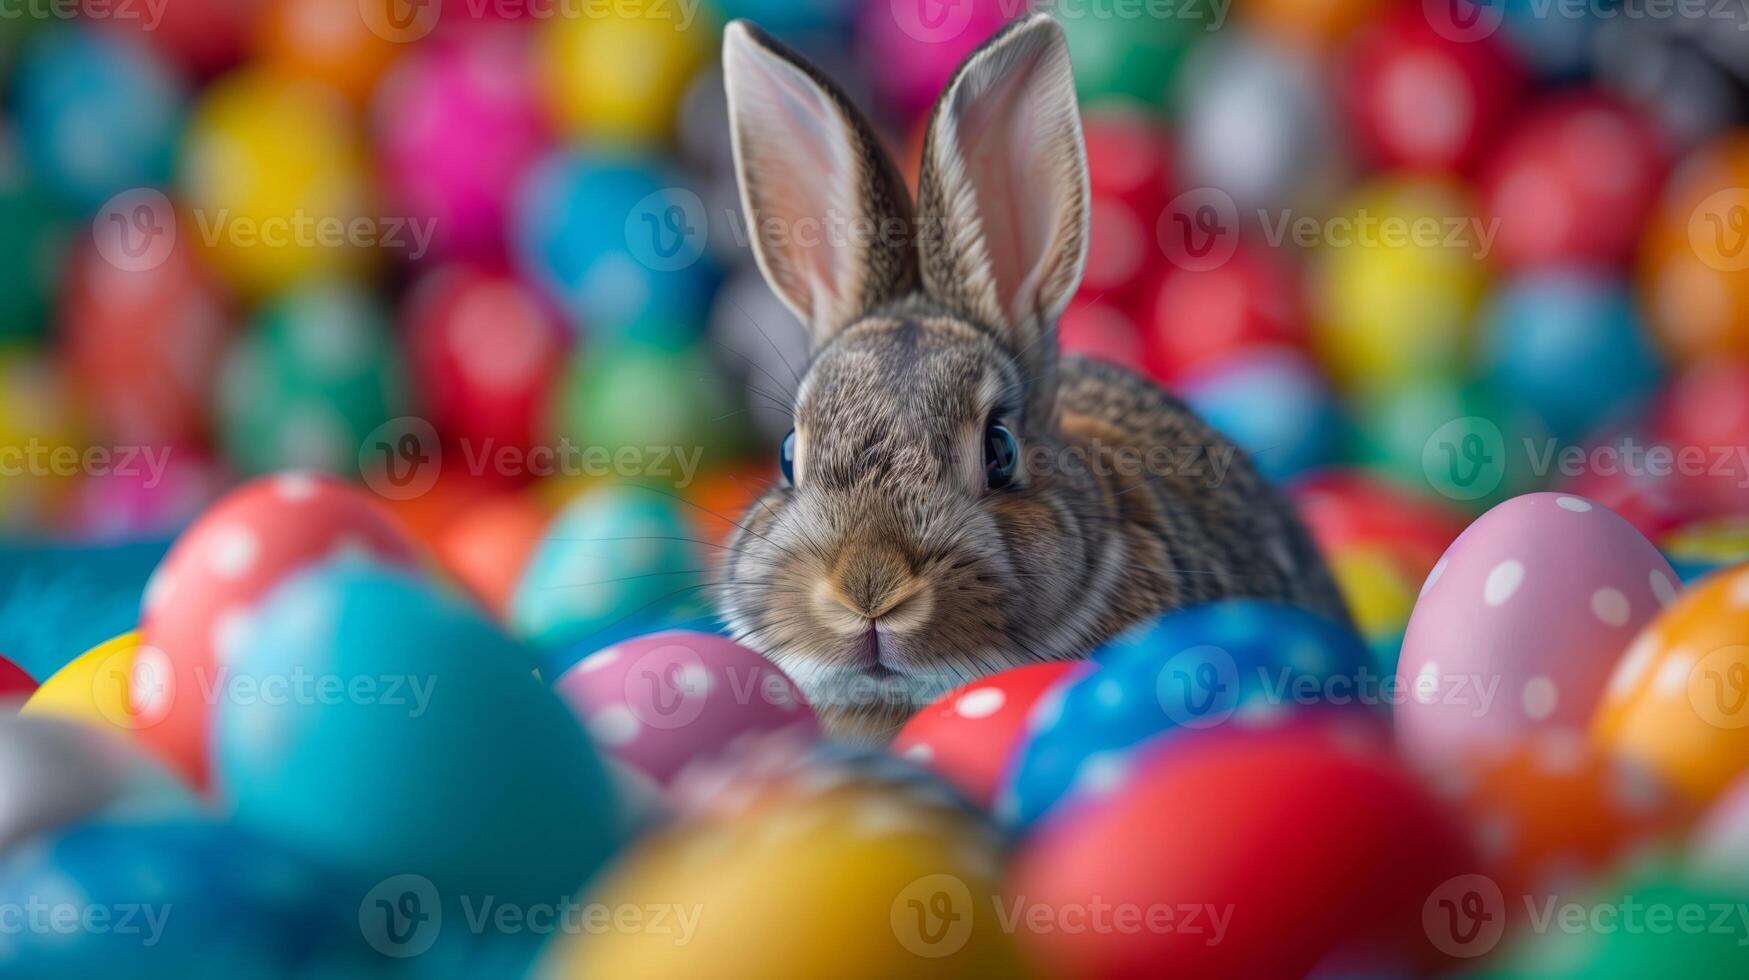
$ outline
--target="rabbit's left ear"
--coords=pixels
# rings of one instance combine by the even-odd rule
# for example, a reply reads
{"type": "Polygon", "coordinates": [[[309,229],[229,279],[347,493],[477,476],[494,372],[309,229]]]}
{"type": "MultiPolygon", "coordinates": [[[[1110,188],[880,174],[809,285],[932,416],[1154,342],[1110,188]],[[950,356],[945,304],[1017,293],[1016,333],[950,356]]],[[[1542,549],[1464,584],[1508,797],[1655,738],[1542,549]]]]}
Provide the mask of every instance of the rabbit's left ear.
{"type": "Polygon", "coordinates": [[[1081,279],[1088,241],[1089,190],[1085,149],[1066,40],[1057,22],[1042,13],[1013,23],[972,54],[960,68],[936,106],[927,132],[919,188],[921,272],[926,292],[964,315],[997,329],[1029,360],[1055,358],[1054,321],[1067,305],[1081,279]]]}

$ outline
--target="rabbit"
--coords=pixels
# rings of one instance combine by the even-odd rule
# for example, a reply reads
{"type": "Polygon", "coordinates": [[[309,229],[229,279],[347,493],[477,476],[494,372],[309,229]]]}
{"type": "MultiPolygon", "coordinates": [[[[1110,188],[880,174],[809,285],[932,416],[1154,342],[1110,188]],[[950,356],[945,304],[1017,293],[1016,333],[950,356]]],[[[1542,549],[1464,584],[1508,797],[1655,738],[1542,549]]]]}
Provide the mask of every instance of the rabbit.
{"type": "Polygon", "coordinates": [[[1088,170],[1067,45],[1060,24],[1040,13],[1011,23],[966,58],[931,111],[916,203],[864,116],[813,65],[744,20],[726,26],[724,65],[736,173],[753,252],[766,281],[810,332],[811,354],[794,396],[794,428],[779,450],[783,479],[757,499],[725,546],[718,605],[732,636],[767,656],[799,683],[831,735],[880,743],[920,707],[959,685],[1019,665],[1085,657],[1102,642],[1167,610],[1231,596],[1274,598],[1347,622],[1344,604],[1306,530],[1244,454],[1152,381],[1113,364],[1058,356],[1055,323],[1080,284],[1089,235],[1088,170]]]}

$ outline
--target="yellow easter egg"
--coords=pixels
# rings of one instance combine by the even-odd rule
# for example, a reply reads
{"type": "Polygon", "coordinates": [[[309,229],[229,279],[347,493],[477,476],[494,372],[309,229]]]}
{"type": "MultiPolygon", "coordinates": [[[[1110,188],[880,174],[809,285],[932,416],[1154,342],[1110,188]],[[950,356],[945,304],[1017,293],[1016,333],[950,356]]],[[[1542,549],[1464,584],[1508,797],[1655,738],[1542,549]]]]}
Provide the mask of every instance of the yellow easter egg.
{"type": "Polygon", "coordinates": [[[136,712],[131,695],[135,670],[151,661],[138,661],[140,633],[130,632],[111,639],[78,656],[44,681],[24,705],[20,714],[54,716],[109,730],[131,731],[150,718],[136,712]]]}
{"type": "Polygon", "coordinates": [[[1331,557],[1330,564],[1341,592],[1361,633],[1368,638],[1392,636],[1403,631],[1415,602],[1417,586],[1411,582],[1390,554],[1380,549],[1359,548],[1340,551],[1331,557]]]}
{"type": "Polygon", "coordinates": [[[180,181],[188,213],[181,234],[193,236],[222,275],[237,289],[254,296],[275,292],[310,276],[353,273],[366,266],[368,249],[391,242],[399,228],[370,217],[370,194],[361,139],[348,105],[332,90],[256,68],[233,73],[210,86],[194,111],[185,144],[180,181]]]}
{"type": "Polygon", "coordinates": [[[555,946],[538,975],[548,978],[704,976],[764,980],[819,977],[1009,977],[1026,975],[996,893],[1000,867],[997,843],[895,793],[870,787],[755,808],[733,819],[688,822],[648,839],[622,860],[586,900],[585,916],[630,927],[577,931],[555,946]]]}
{"type": "Polygon", "coordinates": [[[551,19],[543,30],[540,59],[551,113],[565,132],[588,139],[631,144],[663,143],[671,137],[679,102],[687,84],[716,46],[716,25],[706,20],[702,8],[653,0],[622,0],[596,16],[551,19]]]}
{"type": "Polygon", "coordinates": [[[1326,365],[1342,383],[1373,382],[1446,376],[1465,359],[1473,312],[1484,285],[1486,256],[1493,239],[1469,197],[1456,183],[1430,178],[1385,178],[1362,186],[1332,215],[1295,233],[1315,249],[1312,282],[1314,309],[1313,340],[1326,365]]]}
{"type": "Polygon", "coordinates": [[[52,361],[25,351],[0,352],[0,526],[14,525],[36,529],[53,519],[57,505],[65,501],[69,483],[87,470],[75,401],[63,372],[52,361]]]}
{"type": "Polygon", "coordinates": [[[1716,572],[1685,590],[1639,634],[1616,668],[1592,724],[1592,736],[1607,749],[1642,762],[1699,801],[1708,801],[1749,768],[1749,563],[1716,572]]]}

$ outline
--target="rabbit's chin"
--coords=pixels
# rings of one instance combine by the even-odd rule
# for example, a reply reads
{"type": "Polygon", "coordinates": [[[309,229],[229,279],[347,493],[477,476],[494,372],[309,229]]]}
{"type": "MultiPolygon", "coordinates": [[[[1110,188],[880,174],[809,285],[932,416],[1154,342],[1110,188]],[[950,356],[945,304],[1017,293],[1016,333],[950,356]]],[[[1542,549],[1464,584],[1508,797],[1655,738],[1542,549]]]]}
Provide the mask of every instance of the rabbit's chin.
{"type": "Polygon", "coordinates": [[[882,667],[823,666],[790,660],[780,664],[800,686],[828,735],[843,741],[875,745],[887,743],[914,713],[957,687],[966,679],[937,672],[898,671],[882,667]]]}

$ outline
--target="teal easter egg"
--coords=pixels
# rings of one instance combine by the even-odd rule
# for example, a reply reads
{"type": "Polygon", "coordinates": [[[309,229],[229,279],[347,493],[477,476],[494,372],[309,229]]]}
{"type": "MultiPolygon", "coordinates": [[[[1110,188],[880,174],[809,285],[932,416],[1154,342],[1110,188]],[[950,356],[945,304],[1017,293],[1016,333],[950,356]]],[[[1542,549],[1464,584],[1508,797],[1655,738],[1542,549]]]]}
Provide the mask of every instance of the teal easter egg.
{"type": "Polygon", "coordinates": [[[350,559],[301,575],[277,589],[254,614],[218,691],[213,749],[217,794],[232,804],[238,823],[336,868],[351,882],[396,893],[384,900],[402,904],[403,882],[416,878],[446,904],[465,898],[528,905],[561,901],[583,884],[617,846],[620,810],[602,760],[566,708],[533,674],[533,654],[488,623],[473,607],[417,578],[364,561],[350,559]]]}
{"type": "Polygon", "coordinates": [[[695,540],[678,501],[665,490],[628,484],[601,487],[577,497],[552,521],[527,565],[512,601],[510,623],[516,634],[554,653],[542,663],[543,674],[553,678],[587,653],[626,637],[696,622],[709,615],[705,575],[709,559],[695,540]]]}
{"type": "Polygon", "coordinates": [[[1348,402],[1353,456],[1378,474],[1406,488],[1436,495],[1479,511],[1509,497],[1539,489],[1550,476],[1547,462],[1558,447],[1534,414],[1499,397],[1488,387],[1476,384],[1462,386],[1431,380],[1424,382],[1403,382],[1351,392],[1348,402]]]}
{"type": "Polygon", "coordinates": [[[229,461],[245,476],[287,468],[310,468],[332,473],[356,472],[361,448],[371,431],[403,414],[406,398],[401,362],[389,330],[387,314],[376,299],[355,286],[334,282],[313,282],[286,294],[267,308],[250,330],[226,355],[219,381],[218,428],[229,461]]]}
{"type": "Polygon", "coordinates": [[[1207,25],[1190,17],[1120,17],[1092,15],[1086,7],[1075,17],[1065,5],[1059,18],[1068,42],[1079,94],[1084,104],[1111,98],[1132,101],[1155,111],[1163,105],[1185,54],[1207,25]]]}

